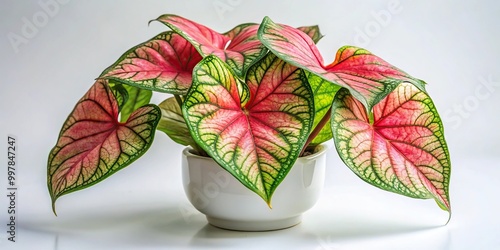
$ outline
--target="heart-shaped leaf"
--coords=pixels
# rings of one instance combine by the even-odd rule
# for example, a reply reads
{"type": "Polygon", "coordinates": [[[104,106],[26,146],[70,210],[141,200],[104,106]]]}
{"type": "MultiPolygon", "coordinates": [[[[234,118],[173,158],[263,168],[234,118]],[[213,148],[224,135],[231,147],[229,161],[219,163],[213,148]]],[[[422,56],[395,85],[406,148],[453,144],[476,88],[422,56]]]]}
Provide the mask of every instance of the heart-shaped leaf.
{"type": "Polygon", "coordinates": [[[247,76],[246,84],[239,81],[230,67],[217,57],[213,56],[206,57],[195,68],[193,76],[193,85],[188,94],[183,106],[184,115],[193,137],[204,150],[224,168],[237,178],[241,183],[260,196],[270,205],[272,194],[291,168],[303,147],[311,128],[314,116],[314,108],[312,98],[312,92],[303,71],[279,59],[270,53],[249,69],[247,76]],[[249,93],[249,100],[242,101],[242,93],[249,93]]]}
{"type": "Polygon", "coordinates": [[[335,143],[338,153],[347,166],[363,180],[382,189],[408,196],[418,198],[434,198],[440,207],[448,211],[450,210],[449,193],[450,161],[447,146],[445,141],[442,122],[433,103],[428,95],[409,83],[404,83],[399,86],[383,100],[374,107],[372,124],[363,106],[344,89],[340,90],[336,95],[332,108],[332,129],[335,143]]]}
{"type": "Polygon", "coordinates": [[[267,50],[260,42],[257,37],[258,24],[242,24],[223,34],[221,34],[205,26],[182,17],[176,15],[166,14],[156,19],[166,25],[174,31],[182,36],[194,46],[203,57],[213,54],[217,56],[230,65],[239,77],[244,77],[249,67],[266,54],[267,50]]]}
{"type": "Polygon", "coordinates": [[[119,109],[118,104],[110,88],[104,80],[98,80],[80,100],[62,127],[56,146],[50,152],[48,162],[48,187],[52,200],[53,209],[55,213],[55,201],[61,196],[93,185],[101,181],[130,164],[146,152],[154,138],[156,127],[161,115],[159,108],[153,105],[146,105],[133,112],[125,123],[118,122],[119,109]]]}
{"type": "Polygon", "coordinates": [[[394,89],[402,82],[410,82],[423,91],[424,91],[424,82],[414,78],[364,49],[346,46],[341,48],[337,53],[335,61],[329,65],[324,65],[322,56],[311,38],[301,31],[289,26],[274,23],[270,18],[265,17],[259,29],[258,36],[262,43],[270,50],[283,60],[291,64],[315,74],[330,82],[346,88],[350,91],[352,95],[362,103],[368,111],[394,89]]]}
{"type": "Polygon", "coordinates": [[[192,70],[197,63],[201,60],[201,56],[189,42],[179,35],[171,31],[160,34],[149,40],[132,48],[126,52],[112,65],[105,70],[100,77],[115,80],[130,85],[150,90],[175,94],[185,94],[191,85],[192,77],[192,70]]]}

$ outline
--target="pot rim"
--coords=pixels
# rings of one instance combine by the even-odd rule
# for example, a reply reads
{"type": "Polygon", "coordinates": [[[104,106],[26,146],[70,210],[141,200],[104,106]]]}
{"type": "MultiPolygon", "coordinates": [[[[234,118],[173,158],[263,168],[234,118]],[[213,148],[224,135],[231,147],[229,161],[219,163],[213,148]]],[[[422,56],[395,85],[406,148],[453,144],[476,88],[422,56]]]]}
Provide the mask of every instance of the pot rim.
{"type": "MultiPolygon", "coordinates": [[[[321,143],[323,144],[319,144],[315,150],[315,152],[309,155],[304,156],[300,157],[297,158],[297,161],[302,160],[312,160],[320,156],[325,153],[329,147],[326,143],[321,143]]],[[[184,156],[191,157],[206,160],[213,160],[213,158],[211,157],[201,156],[197,154],[194,153],[194,149],[190,146],[186,146],[182,152],[184,156]]]]}

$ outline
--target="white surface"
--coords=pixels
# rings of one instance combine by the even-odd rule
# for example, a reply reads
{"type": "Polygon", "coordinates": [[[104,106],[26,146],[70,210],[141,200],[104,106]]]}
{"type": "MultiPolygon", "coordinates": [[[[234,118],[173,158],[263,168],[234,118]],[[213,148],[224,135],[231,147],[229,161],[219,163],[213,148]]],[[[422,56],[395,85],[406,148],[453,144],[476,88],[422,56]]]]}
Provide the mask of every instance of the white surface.
{"type": "MultiPolygon", "coordinates": [[[[389,1],[255,1],[233,0],[161,1],[68,1],[47,12],[38,1],[1,1],[0,6],[0,61],[2,77],[0,99],[0,154],[5,154],[5,139],[8,133],[18,138],[18,243],[6,242],[6,234],[0,233],[0,249],[103,249],[256,248],[335,249],[496,249],[500,244],[500,221],[497,214],[500,209],[498,194],[500,124],[498,116],[500,75],[499,70],[500,43],[499,24],[500,3],[496,1],[401,1],[395,11],[381,21],[375,16],[394,9],[389,1]],[[179,14],[223,32],[242,22],[260,22],[266,14],[274,20],[296,26],[318,24],[325,36],[318,45],[327,62],[331,61],[337,48],[347,43],[364,47],[429,84],[427,88],[443,118],[452,159],[451,198],[453,217],[448,225],[443,226],[448,216],[430,200],[414,200],[375,189],[361,181],[343,166],[333,149],[329,155],[325,189],[317,205],[304,215],[302,224],[287,230],[263,233],[246,233],[226,231],[207,226],[205,218],[189,206],[182,189],[180,170],[181,148],[159,133],[147,156],[97,186],[61,198],[57,203],[58,218],[52,214],[45,181],[47,155],[56,140],[61,125],[76,102],[92,84],[95,77],[129,48],[166,29],[159,22],[147,26],[147,21],[165,13],[179,14]],[[25,21],[40,17],[36,31],[22,35],[25,21]],[[25,43],[13,47],[8,38],[10,33],[25,36],[25,43]],[[225,12],[215,11],[215,6],[227,7],[225,12]]],[[[0,197],[0,232],[4,232],[7,212],[6,197],[0,197]]],[[[6,187],[6,170],[0,168],[0,189],[6,187]]],[[[156,95],[155,100],[162,100],[165,95],[156,95]]],[[[5,158],[1,158],[0,166],[5,166],[5,158]]]]}

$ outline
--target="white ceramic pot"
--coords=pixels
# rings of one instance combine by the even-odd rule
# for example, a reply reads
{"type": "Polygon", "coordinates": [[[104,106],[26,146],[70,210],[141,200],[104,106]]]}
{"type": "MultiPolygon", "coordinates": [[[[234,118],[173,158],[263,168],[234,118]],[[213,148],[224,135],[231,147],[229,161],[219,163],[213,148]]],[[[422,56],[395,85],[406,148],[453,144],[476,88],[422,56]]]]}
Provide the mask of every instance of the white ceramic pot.
{"type": "Polygon", "coordinates": [[[325,174],[326,156],[327,147],[322,145],[314,154],[298,158],[295,164],[274,193],[271,201],[272,209],[256,194],[249,190],[228,172],[221,167],[211,158],[195,155],[190,147],[183,150],[182,170],[184,189],[189,200],[197,210],[206,215],[208,222],[217,227],[234,230],[247,231],[262,231],[282,229],[291,227],[301,222],[301,215],[315,204],[323,187],[325,174]]]}

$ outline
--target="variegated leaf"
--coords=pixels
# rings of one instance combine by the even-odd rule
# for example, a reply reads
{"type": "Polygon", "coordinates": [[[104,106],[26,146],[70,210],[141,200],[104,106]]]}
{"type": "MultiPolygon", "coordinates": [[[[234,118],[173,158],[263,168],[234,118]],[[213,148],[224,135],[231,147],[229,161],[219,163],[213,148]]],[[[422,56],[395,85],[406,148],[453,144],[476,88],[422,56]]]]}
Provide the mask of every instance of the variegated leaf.
{"type": "Polygon", "coordinates": [[[183,106],[185,118],[194,138],[203,149],[224,168],[234,176],[244,185],[259,195],[270,205],[272,195],[277,187],[285,177],[295,161],[304,145],[312,125],[314,114],[314,108],[312,100],[312,93],[303,71],[276,58],[273,54],[269,54],[248,70],[246,83],[241,83],[228,65],[215,56],[206,57],[195,69],[193,86],[189,91],[183,106]],[[249,94],[249,100],[242,101],[240,89],[245,89],[249,94]]]}
{"type": "Polygon", "coordinates": [[[330,65],[325,65],[322,57],[313,40],[303,32],[290,26],[274,23],[270,18],[265,17],[259,29],[259,38],[266,47],[284,61],[315,74],[332,83],[348,89],[354,97],[360,101],[365,107],[367,111],[371,111],[372,107],[380,101],[393,90],[402,82],[410,82],[423,91],[424,91],[424,82],[418,79],[412,77],[403,71],[391,65],[382,59],[372,54],[368,51],[357,47],[347,46],[340,48],[334,61],[330,65]]]}
{"type": "Polygon", "coordinates": [[[121,82],[125,84],[155,91],[176,94],[185,94],[191,85],[192,77],[192,70],[197,63],[201,60],[201,56],[189,42],[179,35],[171,31],[167,31],[158,35],[146,42],[138,45],[125,52],[115,63],[102,72],[100,77],[121,82]]]}
{"type": "Polygon", "coordinates": [[[174,31],[182,36],[194,46],[203,57],[214,54],[230,65],[238,76],[243,78],[250,66],[265,55],[267,50],[257,38],[257,32],[259,25],[249,23],[239,25],[227,32],[222,34],[215,31],[205,26],[177,15],[165,14],[156,19],[166,25],[174,31]]]}
{"type": "Polygon", "coordinates": [[[332,113],[332,129],[335,143],[338,153],[347,166],[362,179],[369,183],[382,189],[415,198],[434,198],[439,206],[445,210],[450,211],[449,189],[450,167],[451,169],[449,154],[444,137],[443,125],[435,107],[428,95],[409,83],[403,83],[374,107],[372,124],[362,104],[357,100],[345,89],[339,91],[333,104],[332,113]]]}
{"type": "Polygon", "coordinates": [[[117,100],[105,80],[98,80],[80,100],[62,127],[56,146],[50,152],[48,162],[48,174],[47,178],[49,192],[51,196],[53,208],[55,213],[55,202],[60,196],[89,187],[101,181],[127,166],[144,154],[152,143],[155,134],[155,130],[161,114],[159,108],[153,105],[146,105],[134,111],[125,123],[118,122],[119,110],[117,100]]]}

